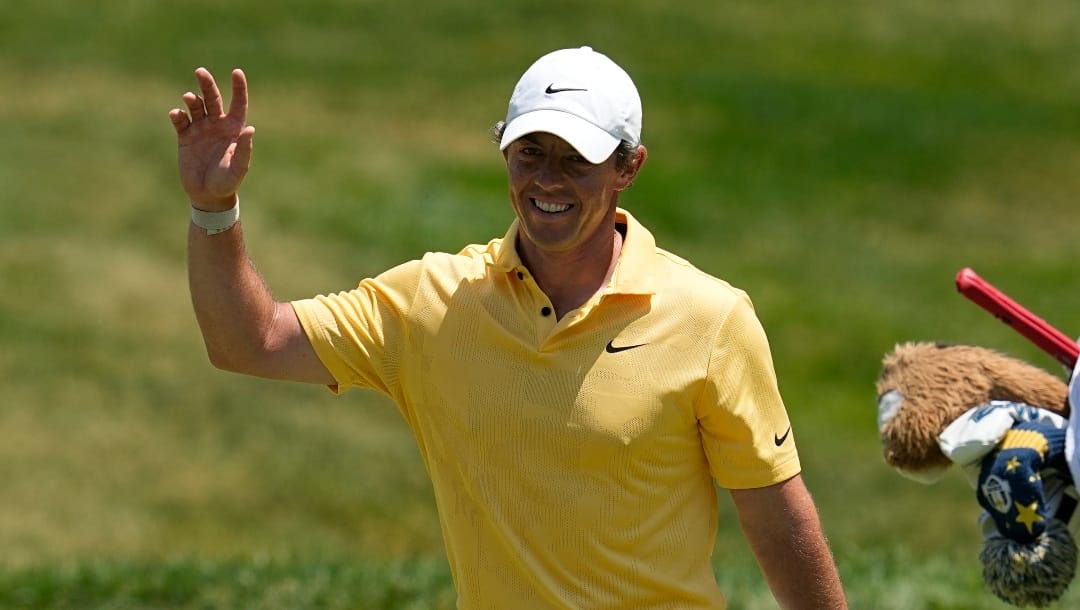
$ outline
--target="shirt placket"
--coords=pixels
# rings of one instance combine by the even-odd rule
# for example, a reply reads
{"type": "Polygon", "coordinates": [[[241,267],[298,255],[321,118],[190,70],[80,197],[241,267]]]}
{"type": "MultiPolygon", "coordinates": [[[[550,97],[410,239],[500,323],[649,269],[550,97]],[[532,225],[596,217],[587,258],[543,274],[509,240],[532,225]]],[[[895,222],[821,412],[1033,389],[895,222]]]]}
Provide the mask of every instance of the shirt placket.
{"type": "Polygon", "coordinates": [[[535,345],[540,346],[549,338],[557,323],[557,317],[550,301],[536,283],[526,268],[518,268],[515,273],[524,290],[525,297],[521,300],[524,315],[532,321],[535,334],[535,345]]]}

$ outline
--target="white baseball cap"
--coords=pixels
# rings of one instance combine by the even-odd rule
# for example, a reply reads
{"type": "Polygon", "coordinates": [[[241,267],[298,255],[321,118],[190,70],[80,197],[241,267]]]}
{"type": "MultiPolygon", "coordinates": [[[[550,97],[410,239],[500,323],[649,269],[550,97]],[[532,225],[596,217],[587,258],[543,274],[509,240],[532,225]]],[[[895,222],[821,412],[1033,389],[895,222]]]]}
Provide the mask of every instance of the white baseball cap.
{"type": "Polygon", "coordinates": [[[590,162],[596,164],[604,162],[624,139],[634,145],[640,144],[642,113],[640,98],[636,87],[628,74],[609,58],[587,46],[578,48],[557,50],[541,57],[529,67],[519,80],[510,99],[505,128],[499,147],[504,150],[510,143],[524,135],[536,132],[551,133],[565,140],[590,162]]]}

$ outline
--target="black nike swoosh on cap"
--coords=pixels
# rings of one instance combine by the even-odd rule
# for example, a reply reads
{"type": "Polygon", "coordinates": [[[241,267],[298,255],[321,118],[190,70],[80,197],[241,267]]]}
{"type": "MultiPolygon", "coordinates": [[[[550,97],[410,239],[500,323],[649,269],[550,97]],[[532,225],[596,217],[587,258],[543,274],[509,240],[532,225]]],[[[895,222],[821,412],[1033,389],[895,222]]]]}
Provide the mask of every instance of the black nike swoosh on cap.
{"type": "Polygon", "coordinates": [[[613,340],[607,343],[605,350],[608,353],[613,354],[641,347],[648,344],[638,344],[623,346],[613,346],[613,340]]]}
{"type": "Polygon", "coordinates": [[[774,435],[774,442],[777,447],[782,446],[789,436],[791,431],[790,425],[785,432],[781,435],[774,435]]]}
{"type": "Polygon", "coordinates": [[[554,83],[550,83],[545,90],[545,93],[550,94],[572,91],[581,91],[583,92],[588,90],[584,88],[555,88],[554,83]]]}

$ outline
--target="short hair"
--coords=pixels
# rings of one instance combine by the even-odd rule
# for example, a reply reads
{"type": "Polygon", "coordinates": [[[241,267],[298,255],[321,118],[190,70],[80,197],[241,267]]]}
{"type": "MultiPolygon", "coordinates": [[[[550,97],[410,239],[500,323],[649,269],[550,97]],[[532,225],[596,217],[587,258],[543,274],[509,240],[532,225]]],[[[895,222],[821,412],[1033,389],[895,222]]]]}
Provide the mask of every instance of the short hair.
{"type": "MultiPolygon", "coordinates": [[[[623,171],[638,154],[638,147],[626,140],[621,140],[615,150],[616,158],[616,168],[623,171]]],[[[502,137],[506,127],[506,121],[500,119],[492,126],[491,130],[492,141],[497,145],[501,143],[502,137]]]]}

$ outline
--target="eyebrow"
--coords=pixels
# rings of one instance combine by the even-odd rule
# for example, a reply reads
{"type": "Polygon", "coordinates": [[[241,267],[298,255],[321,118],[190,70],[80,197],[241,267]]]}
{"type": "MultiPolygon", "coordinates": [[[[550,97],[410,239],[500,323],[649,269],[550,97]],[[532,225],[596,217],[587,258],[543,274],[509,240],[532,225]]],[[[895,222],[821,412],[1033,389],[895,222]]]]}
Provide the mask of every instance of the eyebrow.
{"type": "MultiPolygon", "coordinates": [[[[543,132],[530,132],[519,137],[517,141],[525,141],[534,145],[542,146],[539,137],[535,134],[543,132]]],[[[561,137],[554,134],[547,134],[557,139],[561,140],[577,155],[583,156],[575,147],[561,137]]]]}

